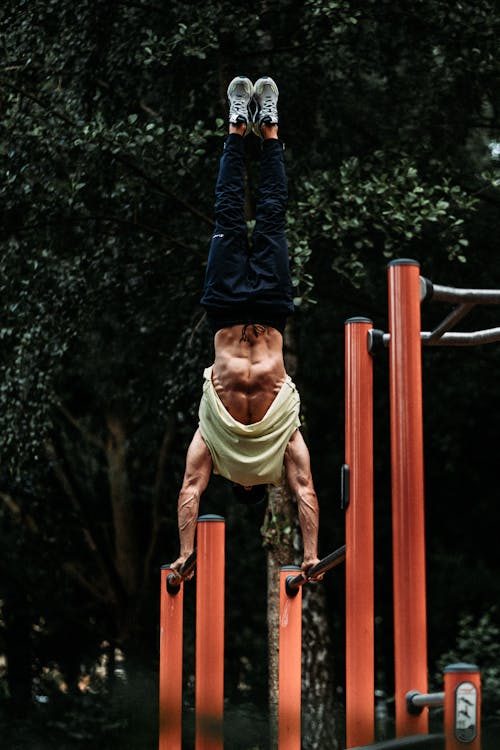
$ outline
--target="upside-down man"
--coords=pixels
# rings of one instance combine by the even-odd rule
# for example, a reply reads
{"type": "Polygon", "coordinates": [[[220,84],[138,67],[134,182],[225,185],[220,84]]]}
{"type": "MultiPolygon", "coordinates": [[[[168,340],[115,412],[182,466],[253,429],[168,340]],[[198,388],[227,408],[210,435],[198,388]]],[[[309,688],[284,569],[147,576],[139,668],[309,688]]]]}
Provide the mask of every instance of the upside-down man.
{"type": "Polygon", "coordinates": [[[208,483],[212,472],[229,479],[238,498],[251,504],[263,498],[268,484],[280,485],[284,471],[290,488],[296,498],[303,543],[303,570],[307,571],[318,562],[317,552],[319,508],[311,473],[309,452],[299,428],[300,399],[296,387],[286,372],[283,357],[283,333],[287,317],[294,311],[285,226],[287,187],[282,144],[278,137],[278,88],[270,77],[262,77],[254,84],[245,76],[238,76],[228,85],[229,131],[221,158],[216,188],[215,212],[216,222],[207,264],[204,291],[201,301],[214,334],[215,359],[213,365],[204,371],[203,393],[199,409],[199,424],[187,452],[185,473],[178,501],[180,555],[170,568],[178,571],[193,550],[200,498],[208,483]],[[244,177],[244,136],[253,131],[263,140],[254,233],[249,244],[244,213],[245,196],[244,177]]]}

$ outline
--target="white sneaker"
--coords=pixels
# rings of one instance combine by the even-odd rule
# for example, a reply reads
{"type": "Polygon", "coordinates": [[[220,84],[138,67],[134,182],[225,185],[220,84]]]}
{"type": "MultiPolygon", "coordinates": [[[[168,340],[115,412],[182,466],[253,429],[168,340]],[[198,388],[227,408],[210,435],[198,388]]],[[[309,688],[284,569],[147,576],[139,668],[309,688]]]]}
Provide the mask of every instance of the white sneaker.
{"type": "Polygon", "coordinates": [[[261,137],[261,127],[262,123],[273,124],[278,124],[278,114],[277,105],[279,94],[278,86],[270,76],[265,76],[258,79],[254,86],[254,101],[257,107],[253,117],[254,122],[253,127],[254,132],[261,137]]]}
{"type": "Polygon", "coordinates": [[[245,76],[236,76],[230,83],[227,90],[227,94],[229,102],[229,123],[236,125],[245,123],[247,127],[245,135],[252,130],[252,118],[250,108],[250,104],[253,98],[254,90],[253,84],[249,78],[245,76]]]}

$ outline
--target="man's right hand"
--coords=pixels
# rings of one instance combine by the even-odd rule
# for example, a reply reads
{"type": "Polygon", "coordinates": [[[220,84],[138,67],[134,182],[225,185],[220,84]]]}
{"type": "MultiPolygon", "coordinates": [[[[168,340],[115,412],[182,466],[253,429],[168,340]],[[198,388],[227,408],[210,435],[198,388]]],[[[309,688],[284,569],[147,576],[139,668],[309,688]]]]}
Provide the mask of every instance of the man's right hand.
{"type": "MultiPolygon", "coordinates": [[[[309,571],[319,563],[320,561],[318,557],[308,558],[303,560],[301,567],[302,572],[307,576],[309,575],[309,571]]],[[[321,573],[311,577],[309,580],[313,582],[317,582],[322,581],[325,573],[321,573]]]]}
{"type": "Polygon", "coordinates": [[[188,559],[192,553],[192,551],[185,554],[180,555],[174,562],[170,564],[170,572],[174,574],[179,580],[189,580],[193,578],[194,574],[194,569],[186,576],[181,576],[182,569],[185,563],[188,559]]]}

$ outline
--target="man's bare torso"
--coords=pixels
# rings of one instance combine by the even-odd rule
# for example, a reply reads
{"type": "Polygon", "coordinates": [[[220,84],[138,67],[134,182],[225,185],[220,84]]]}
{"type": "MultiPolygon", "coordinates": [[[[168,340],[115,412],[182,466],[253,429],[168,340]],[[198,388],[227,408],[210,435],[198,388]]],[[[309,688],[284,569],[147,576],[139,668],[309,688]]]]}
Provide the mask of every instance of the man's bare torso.
{"type": "Polygon", "coordinates": [[[283,340],[280,332],[270,326],[246,326],[242,340],[243,326],[240,324],[221,329],[216,333],[214,341],[215,357],[212,373],[212,380],[217,394],[228,411],[235,419],[243,424],[252,424],[259,421],[263,418],[285,381],[286,375],[283,357],[283,340]]]}

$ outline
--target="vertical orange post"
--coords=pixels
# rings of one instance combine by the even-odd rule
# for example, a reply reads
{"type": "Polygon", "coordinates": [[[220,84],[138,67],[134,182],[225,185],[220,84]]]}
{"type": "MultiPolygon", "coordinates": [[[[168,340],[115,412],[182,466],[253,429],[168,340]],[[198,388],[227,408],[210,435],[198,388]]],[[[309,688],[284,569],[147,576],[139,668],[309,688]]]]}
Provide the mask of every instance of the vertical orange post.
{"type": "Polygon", "coordinates": [[[301,746],[301,666],[302,644],[302,590],[300,586],[293,597],[288,595],[286,589],[286,581],[288,576],[295,577],[300,570],[299,566],[285,566],[280,569],[280,618],[279,622],[278,711],[278,750],[300,750],[301,746]]]}
{"type": "Polygon", "coordinates": [[[480,675],[478,667],[473,664],[458,663],[447,666],[444,671],[444,688],[445,692],[444,715],[446,742],[445,746],[446,750],[480,750],[481,744],[481,692],[480,675]]]}
{"type": "Polygon", "coordinates": [[[196,613],[196,674],[195,697],[196,719],[195,750],[221,750],[224,744],[223,735],[224,665],[224,591],[225,569],[225,521],[220,515],[205,515],[198,518],[197,535],[196,613]]]}
{"type": "Polygon", "coordinates": [[[346,738],[347,748],[369,744],[374,741],[374,583],[373,560],[373,361],[368,346],[368,332],[372,327],[372,322],[366,318],[351,318],[346,321],[345,342],[345,461],[344,504],[346,508],[345,529],[346,537],[346,738]]]}
{"type": "Polygon", "coordinates": [[[417,716],[409,715],[406,705],[406,694],[413,690],[427,694],[427,646],[423,451],[421,351],[420,320],[420,284],[419,263],[413,260],[401,259],[388,263],[389,319],[390,342],[389,348],[392,508],[394,631],[396,737],[428,732],[428,708],[417,716]]]}
{"type": "Polygon", "coordinates": [[[160,651],[159,674],[159,750],[181,750],[182,738],[182,672],[183,650],[183,583],[176,587],[170,586],[168,581],[170,565],[161,567],[160,619],[160,651]]]}

